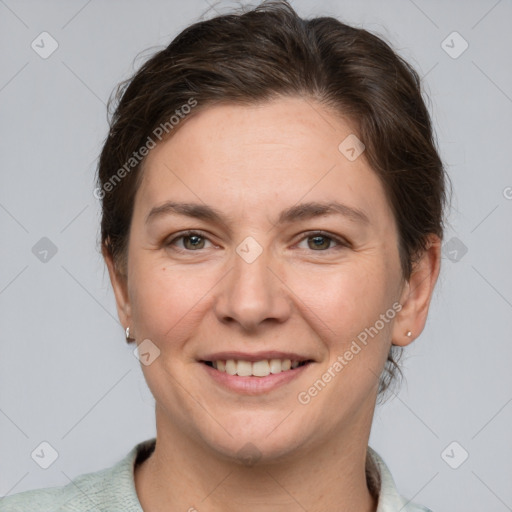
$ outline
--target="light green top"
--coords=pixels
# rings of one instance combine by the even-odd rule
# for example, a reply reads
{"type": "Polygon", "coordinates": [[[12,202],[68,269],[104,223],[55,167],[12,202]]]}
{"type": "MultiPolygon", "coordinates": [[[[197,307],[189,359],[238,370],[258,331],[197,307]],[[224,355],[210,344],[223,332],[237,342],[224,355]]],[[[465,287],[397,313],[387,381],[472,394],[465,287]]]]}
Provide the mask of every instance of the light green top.
{"type": "MultiPolygon", "coordinates": [[[[134,466],[148,458],[154,449],[156,438],[151,438],[138,444],[121,460],[112,467],[95,472],[80,475],[67,485],[58,487],[31,490],[0,498],[0,512],[87,512],[91,511],[112,512],[143,512],[136,491],[134,481],[134,466]]],[[[390,472],[383,460],[370,446],[367,450],[376,464],[380,474],[381,484],[377,512],[432,512],[430,509],[406,500],[398,492],[390,472]]]]}

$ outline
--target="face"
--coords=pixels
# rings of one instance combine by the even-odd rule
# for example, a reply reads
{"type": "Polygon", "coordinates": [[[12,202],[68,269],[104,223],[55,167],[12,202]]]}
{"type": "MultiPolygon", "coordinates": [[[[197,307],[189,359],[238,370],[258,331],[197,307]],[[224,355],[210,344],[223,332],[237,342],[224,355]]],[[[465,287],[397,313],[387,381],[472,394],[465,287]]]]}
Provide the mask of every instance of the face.
{"type": "Polygon", "coordinates": [[[157,427],[170,431],[222,456],[234,456],[248,441],[256,447],[259,455],[272,459],[317,446],[338,434],[357,435],[359,428],[371,422],[380,374],[389,352],[404,288],[399,260],[396,224],[381,183],[364,159],[364,153],[352,162],[337,147],[353,130],[346,121],[315,103],[289,97],[252,107],[228,105],[210,107],[186,121],[174,135],[151,151],[145,162],[143,180],[136,197],[129,240],[126,281],[115,283],[119,314],[125,326],[129,325],[139,343],[148,339],[152,363],[141,367],[156,401],[157,427]]]}

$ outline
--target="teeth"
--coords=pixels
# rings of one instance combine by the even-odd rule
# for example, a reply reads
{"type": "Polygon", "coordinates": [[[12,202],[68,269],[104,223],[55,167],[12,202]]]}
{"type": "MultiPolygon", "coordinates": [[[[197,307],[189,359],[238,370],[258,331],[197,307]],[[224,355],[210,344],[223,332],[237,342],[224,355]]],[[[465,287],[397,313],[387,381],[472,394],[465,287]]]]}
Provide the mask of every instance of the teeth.
{"type": "Polygon", "coordinates": [[[253,362],[242,360],[238,360],[238,361],[230,359],[225,361],[221,360],[212,362],[214,368],[215,368],[219,371],[228,373],[230,375],[236,375],[244,377],[252,376],[263,377],[267,376],[270,374],[275,374],[297,368],[301,364],[297,361],[292,361],[288,359],[281,360],[277,359],[264,360],[253,362]]]}
{"type": "Polygon", "coordinates": [[[282,367],[281,360],[277,359],[271,359],[270,362],[270,372],[273,374],[279,373],[282,371],[282,367]]]}
{"type": "Polygon", "coordinates": [[[270,373],[270,366],[267,360],[262,360],[264,361],[260,361],[252,363],[252,375],[259,377],[263,377],[269,375],[270,373]]]}
{"type": "Polygon", "coordinates": [[[238,361],[237,366],[237,375],[242,376],[251,376],[252,374],[252,363],[248,361],[238,361]]]}
{"type": "Polygon", "coordinates": [[[236,375],[237,373],[237,363],[233,360],[227,360],[225,366],[226,373],[230,374],[231,375],[236,375]]]}

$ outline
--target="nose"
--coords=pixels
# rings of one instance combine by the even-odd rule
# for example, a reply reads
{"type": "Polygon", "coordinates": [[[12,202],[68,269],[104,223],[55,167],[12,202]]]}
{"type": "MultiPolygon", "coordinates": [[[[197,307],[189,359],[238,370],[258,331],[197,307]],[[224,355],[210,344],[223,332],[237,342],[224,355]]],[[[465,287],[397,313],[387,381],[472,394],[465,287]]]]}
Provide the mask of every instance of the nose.
{"type": "Polygon", "coordinates": [[[247,261],[237,253],[234,256],[234,266],[224,279],[219,283],[221,287],[214,308],[217,318],[223,323],[237,324],[243,331],[253,331],[261,328],[262,324],[279,324],[285,322],[290,315],[291,301],[276,265],[273,265],[268,250],[264,250],[253,262],[247,261]]]}

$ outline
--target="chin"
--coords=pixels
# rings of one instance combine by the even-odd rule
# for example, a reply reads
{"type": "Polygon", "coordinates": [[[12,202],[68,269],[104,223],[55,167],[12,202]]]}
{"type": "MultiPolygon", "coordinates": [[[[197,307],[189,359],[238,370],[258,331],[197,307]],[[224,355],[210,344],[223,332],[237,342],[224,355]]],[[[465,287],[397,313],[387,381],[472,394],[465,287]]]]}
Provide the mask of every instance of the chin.
{"type": "Polygon", "coordinates": [[[309,430],[305,424],[292,417],[295,415],[291,406],[288,412],[283,409],[265,415],[262,411],[245,413],[239,412],[235,418],[224,417],[222,424],[229,425],[228,433],[216,423],[207,431],[200,434],[203,440],[213,452],[223,459],[249,466],[259,464],[284,462],[291,458],[310,443],[313,436],[308,434],[309,430]]]}

